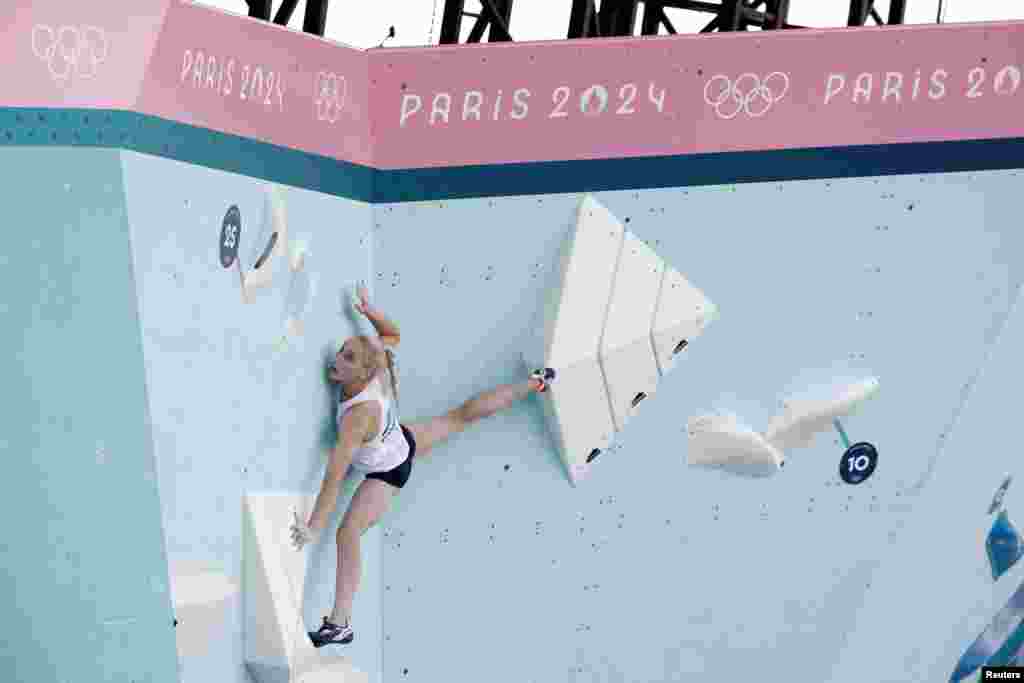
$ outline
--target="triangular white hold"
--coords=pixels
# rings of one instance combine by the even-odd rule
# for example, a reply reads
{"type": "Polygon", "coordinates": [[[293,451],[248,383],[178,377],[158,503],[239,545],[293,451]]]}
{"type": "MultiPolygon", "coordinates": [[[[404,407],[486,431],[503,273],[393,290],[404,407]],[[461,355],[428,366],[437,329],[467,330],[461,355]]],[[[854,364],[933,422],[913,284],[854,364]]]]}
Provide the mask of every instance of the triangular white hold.
{"type": "Polygon", "coordinates": [[[563,247],[561,255],[558,285],[548,293],[542,321],[544,356],[548,368],[568,366],[581,360],[598,357],[600,340],[605,324],[619,255],[625,232],[620,222],[603,206],[588,195],[580,205],[575,229],[563,247]]]}
{"type": "Polygon", "coordinates": [[[304,520],[313,506],[313,496],[264,492],[246,494],[243,501],[243,587],[245,622],[244,627],[244,656],[246,667],[258,683],[365,683],[369,678],[355,669],[350,662],[318,651],[309,639],[302,615],[302,610],[307,551],[295,551],[290,541],[290,527],[295,512],[304,520]]]}
{"type": "Polygon", "coordinates": [[[586,478],[594,461],[611,445],[614,429],[605,387],[605,383],[598,359],[594,358],[582,360],[572,365],[558,368],[556,381],[543,393],[539,394],[550,435],[566,469],[570,482],[574,486],[586,478]]]}
{"type": "Polygon", "coordinates": [[[655,393],[659,377],[658,367],[650,341],[650,325],[655,313],[664,267],[658,255],[632,233],[627,231],[622,244],[601,342],[601,364],[616,430],[621,431],[643,401],[648,399],[655,393]]]}
{"type": "Polygon", "coordinates": [[[740,423],[733,415],[704,415],[692,418],[687,422],[688,444],[688,464],[695,466],[716,467],[737,474],[752,476],[766,476],[774,473],[784,466],[785,456],[759,433],[740,423]]]}
{"type": "MultiPolygon", "coordinates": [[[[614,215],[592,196],[586,195],[581,202],[574,231],[563,246],[555,284],[547,291],[531,333],[525,338],[522,358],[530,370],[551,367],[558,373],[555,381],[540,398],[551,435],[573,485],[585,478],[594,460],[611,445],[615,432],[623,430],[630,416],[656,391],[663,364],[670,362],[681,329],[693,339],[714,316],[714,307],[697,291],[698,297],[678,295],[674,285],[663,295],[666,267],[661,258],[635,235],[628,233],[614,215]],[[664,360],[659,360],[657,349],[670,343],[664,360]]],[[[678,272],[672,282],[686,282],[678,272]]]]}
{"type": "Polygon", "coordinates": [[[571,481],[574,485],[585,476],[589,463],[611,444],[614,426],[599,360],[599,345],[605,323],[617,261],[624,235],[624,228],[607,209],[588,196],[581,202],[575,228],[563,246],[555,285],[546,293],[533,334],[529,335],[522,356],[529,370],[550,367],[557,371],[557,379],[548,391],[540,395],[549,429],[571,481]]]}
{"type": "Polygon", "coordinates": [[[817,433],[833,429],[833,420],[853,414],[862,403],[876,394],[879,389],[879,381],[876,377],[867,379],[830,389],[829,395],[821,398],[795,398],[785,400],[782,405],[783,411],[771,419],[765,435],[768,441],[782,450],[809,446],[817,433]]]}
{"type": "Polygon", "coordinates": [[[718,317],[718,309],[699,289],[695,287],[678,271],[666,266],[660,288],[657,305],[650,331],[650,338],[661,375],[665,375],[671,370],[688,345],[703,332],[706,326],[718,317]]]}

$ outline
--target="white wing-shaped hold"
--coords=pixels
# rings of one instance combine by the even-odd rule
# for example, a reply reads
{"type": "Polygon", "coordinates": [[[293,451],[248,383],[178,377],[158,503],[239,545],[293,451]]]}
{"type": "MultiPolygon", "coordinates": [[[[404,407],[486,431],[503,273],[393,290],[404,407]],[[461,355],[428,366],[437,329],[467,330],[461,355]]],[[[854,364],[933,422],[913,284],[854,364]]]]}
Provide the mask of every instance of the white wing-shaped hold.
{"type": "Polygon", "coordinates": [[[809,446],[818,433],[833,429],[833,421],[853,414],[859,406],[878,392],[880,381],[876,378],[870,378],[839,387],[833,391],[832,395],[817,399],[789,399],[783,402],[783,411],[771,419],[764,437],[777,448],[784,450],[809,446]]]}
{"type": "Polygon", "coordinates": [[[688,465],[714,467],[745,476],[769,476],[784,466],[785,459],[782,453],[759,433],[740,423],[734,415],[702,415],[690,419],[687,424],[688,442],[688,465]]]}
{"type": "Polygon", "coordinates": [[[271,285],[275,269],[280,258],[287,257],[290,266],[298,266],[302,257],[293,252],[289,254],[288,222],[283,188],[276,185],[269,185],[266,195],[269,206],[269,216],[258,235],[258,239],[254,246],[260,250],[253,265],[247,271],[243,266],[243,294],[246,302],[252,301],[256,291],[271,285]]]}

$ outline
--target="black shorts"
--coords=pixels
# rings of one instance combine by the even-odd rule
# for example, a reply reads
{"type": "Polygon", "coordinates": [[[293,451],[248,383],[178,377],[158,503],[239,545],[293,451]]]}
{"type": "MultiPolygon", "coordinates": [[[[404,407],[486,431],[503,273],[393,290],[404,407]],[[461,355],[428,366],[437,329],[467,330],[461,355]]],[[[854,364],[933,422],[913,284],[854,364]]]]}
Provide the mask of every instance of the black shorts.
{"type": "Polygon", "coordinates": [[[378,479],[400,489],[404,487],[410,477],[416,449],[416,443],[413,435],[404,425],[400,425],[403,434],[409,446],[409,452],[407,458],[400,464],[396,467],[388,471],[371,473],[366,475],[366,479],[378,479]]]}

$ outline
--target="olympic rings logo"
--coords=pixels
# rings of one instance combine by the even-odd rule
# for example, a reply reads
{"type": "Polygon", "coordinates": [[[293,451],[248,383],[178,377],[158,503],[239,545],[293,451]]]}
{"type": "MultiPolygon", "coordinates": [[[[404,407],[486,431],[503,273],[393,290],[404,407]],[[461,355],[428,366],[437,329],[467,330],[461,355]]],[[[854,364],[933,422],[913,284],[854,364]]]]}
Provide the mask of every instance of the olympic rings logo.
{"type": "Polygon", "coordinates": [[[314,96],[317,120],[335,123],[339,118],[347,98],[347,81],[345,77],[332,73],[322,71],[317,74],[314,86],[315,92],[314,96]]]}
{"type": "Polygon", "coordinates": [[[107,36],[103,29],[93,26],[62,26],[58,28],[40,24],[34,26],[31,38],[33,53],[46,64],[53,79],[62,84],[68,82],[72,76],[88,79],[96,75],[98,66],[108,57],[109,44],[107,36]]]}
{"type": "Polygon", "coordinates": [[[706,103],[714,108],[718,117],[727,120],[734,118],[742,111],[751,117],[758,118],[767,113],[775,103],[779,102],[788,92],[790,81],[787,74],[778,71],[768,74],[763,80],[754,73],[744,73],[734,81],[724,75],[716,75],[707,82],[704,89],[704,98],[706,103]],[[780,89],[776,92],[773,86],[780,89]]]}

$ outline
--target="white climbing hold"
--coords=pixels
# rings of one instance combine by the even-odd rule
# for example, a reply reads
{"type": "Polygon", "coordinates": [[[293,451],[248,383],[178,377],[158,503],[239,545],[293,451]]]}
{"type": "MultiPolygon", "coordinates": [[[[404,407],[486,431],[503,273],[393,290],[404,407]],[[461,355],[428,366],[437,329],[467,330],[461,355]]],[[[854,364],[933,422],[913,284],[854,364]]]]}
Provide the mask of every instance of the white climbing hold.
{"type": "Polygon", "coordinates": [[[784,401],[782,411],[770,420],[765,435],[766,439],[776,447],[782,450],[809,446],[817,433],[832,430],[833,420],[851,415],[867,400],[877,394],[879,389],[879,380],[873,377],[846,384],[842,384],[829,388],[825,396],[818,398],[791,398],[784,401]]]}
{"type": "Polygon", "coordinates": [[[766,440],[763,435],[744,425],[733,415],[712,415],[693,416],[687,423],[688,443],[687,455],[690,466],[716,467],[738,474],[750,476],[764,476],[776,473],[784,464],[785,458],[781,451],[766,440]]]}

